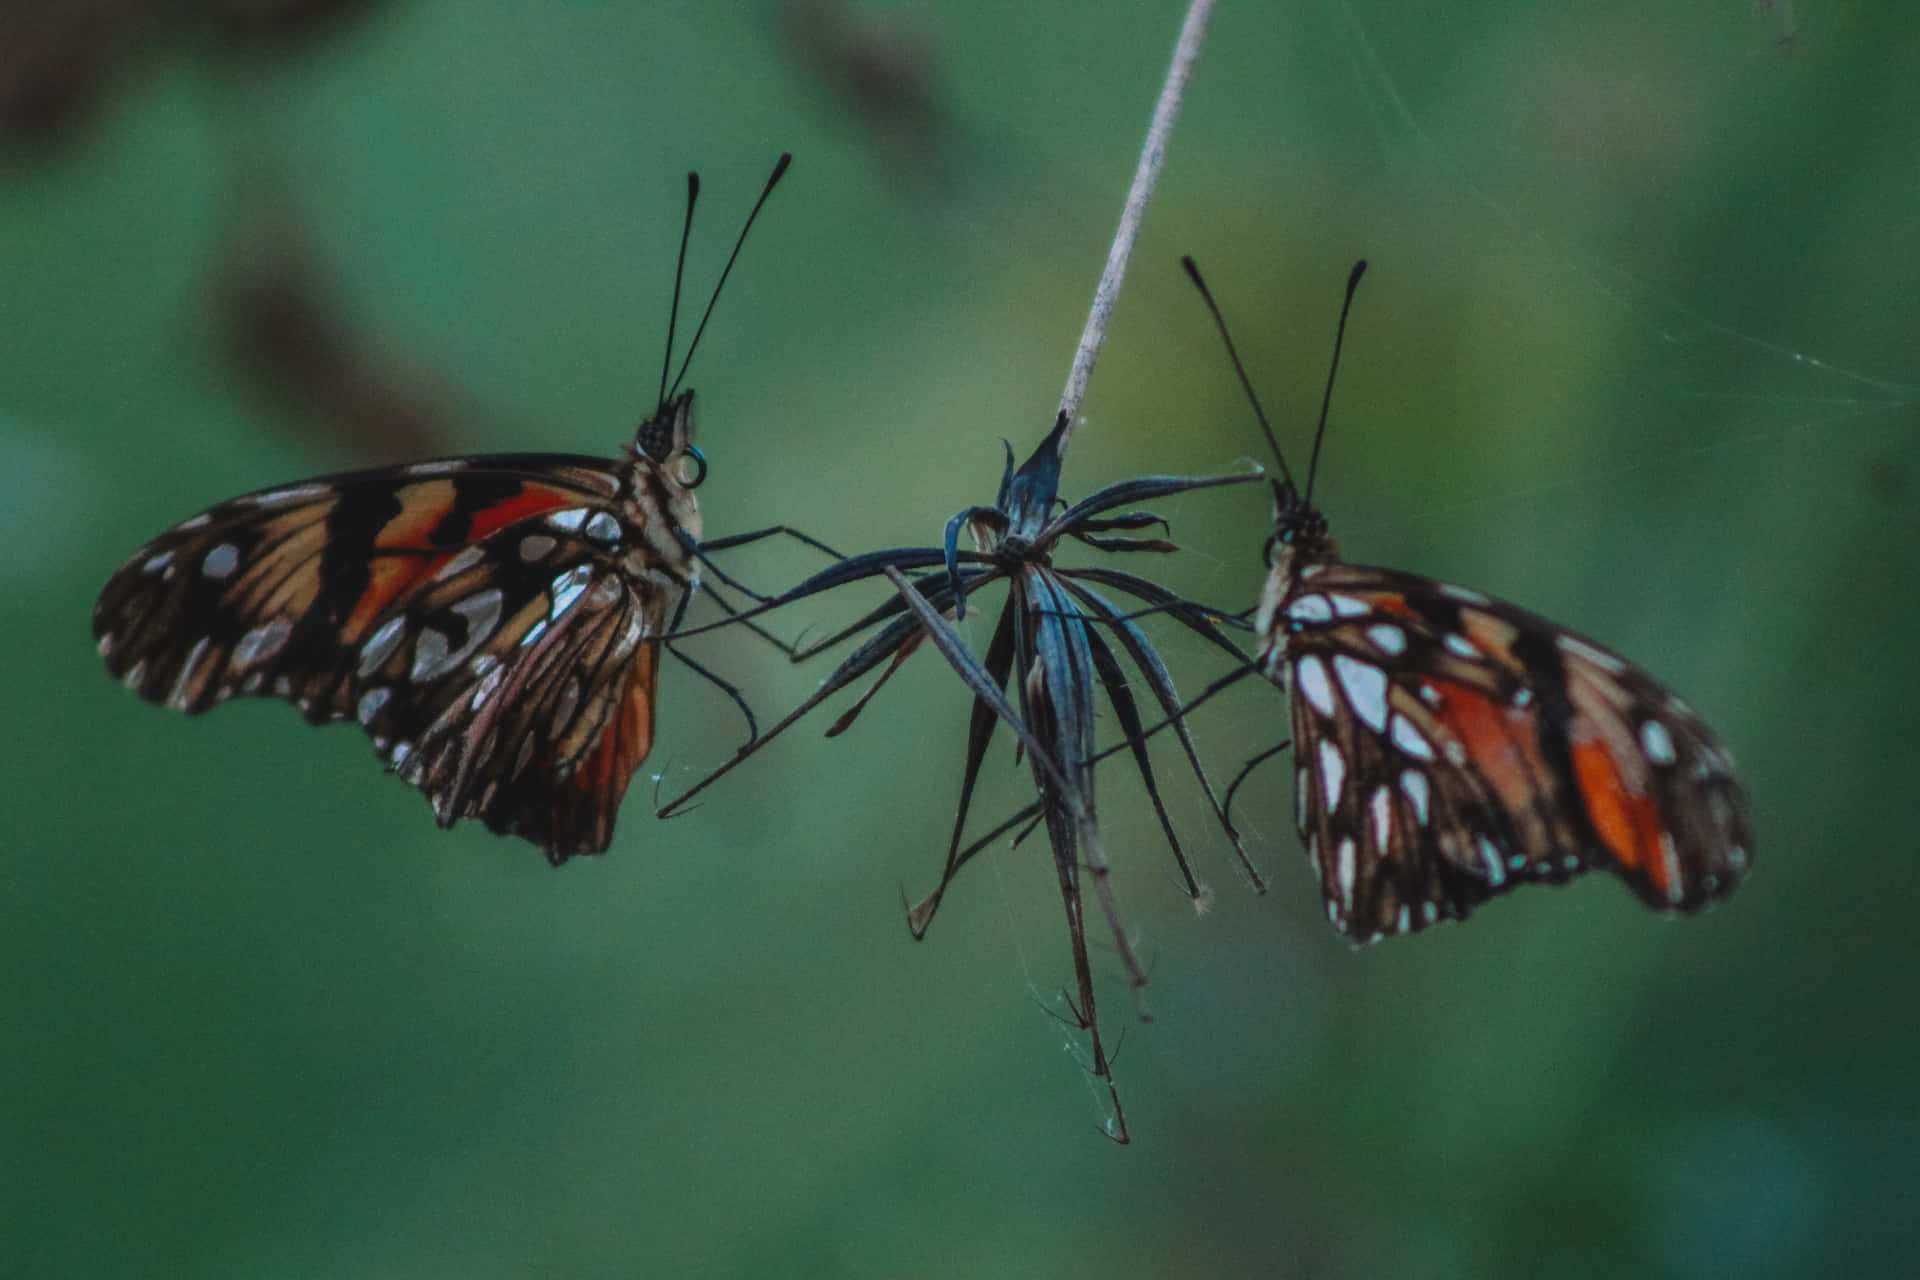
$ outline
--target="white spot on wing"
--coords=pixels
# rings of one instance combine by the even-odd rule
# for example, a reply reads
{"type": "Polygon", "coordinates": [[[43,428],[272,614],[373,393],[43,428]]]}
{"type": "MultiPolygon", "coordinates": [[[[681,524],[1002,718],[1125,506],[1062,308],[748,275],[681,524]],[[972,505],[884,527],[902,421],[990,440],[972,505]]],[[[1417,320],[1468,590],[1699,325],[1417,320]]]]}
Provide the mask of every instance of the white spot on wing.
{"type": "Polygon", "coordinates": [[[1396,656],[1406,651],[1407,643],[1405,634],[1399,626],[1389,623],[1379,623],[1367,628],[1366,634],[1369,640],[1382,652],[1391,656],[1396,656]]]}
{"type": "Polygon", "coordinates": [[[290,635],[292,624],[287,618],[277,618],[244,634],[236,646],[233,659],[244,668],[273,657],[282,649],[290,635]]]}
{"type": "Polygon", "coordinates": [[[1471,589],[1448,583],[1440,583],[1439,588],[1440,593],[1456,600],[1484,606],[1491,604],[1491,600],[1483,594],[1471,589]]]}
{"type": "Polygon", "coordinates": [[[555,577],[550,585],[551,599],[549,618],[557,620],[585,589],[593,574],[591,565],[578,565],[555,577]]]}
{"type": "Polygon", "coordinates": [[[635,649],[647,631],[647,620],[640,609],[630,609],[623,630],[621,638],[615,648],[612,656],[614,661],[624,661],[635,649]]]}
{"type": "Polygon", "coordinates": [[[605,510],[595,512],[585,525],[584,532],[589,539],[610,545],[619,543],[621,531],[619,521],[605,510]]]}
{"type": "Polygon", "coordinates": [[[466,465],[466,460],[461,458],[450,458],[427,461],[410,465],[403,469],[406,474],[414,476],[442,474],[463,469],[466,465]]]}
{"type": "Polygon", "coordinates": [[[1350,909],[1357,875],[1357,851],[1355,841],[1350,837],[1342,839],[1337,846],[1335,862],[1336,881],[1342,903],[1350,909]]]}
{"type": "Polygon", "coordinates": [[[1442,645],[1457,656],[1469,659],[1477,659],[1480,655],[1479,650],[1465,637],[1456,633],[1450,633],[1443,637],[1442,645]]]}
{"type": "Polygon", "coordinates": [[[466,620],[469,631],[466,648],[467,652],[482,643],[491,635],[501,616],[503,596],[499,588],[490,588],[471,595],[453,604],[450,608],[466,620]]]}
{"type": "Polygon", "coordinates": [[[233,543],[221,543],[208,552],[202,563],[202,571],[205,576],[218,580],[227,578],[237,566],[239,557],[239,548],[233,543]]]}
{"type": "Polygon", "coordinates": [[[275,505],[288,502],[301,501],[328,496],[332,491],[329,486],[321,484],[300,484],[269,491],[253,496],[252,501],[257,505],[275,505]]]}
{"type": "Polygon", "coordinates": [[[1488,884],[1496,887],[1504,883],[1507,874],[1500,853],[1487,837],[1481,835],[1477,840],[1477,850],[1486,869],[1486,876],[1488,884]]]}
{"type": "Polygon", "coordinates": [[[1556,636],[1557,645],[1565,652],[1581,658],[1612,674],[1621,674],[1627,667],[1623,661],[1568,633],[1562,632],[1556,636]]]}
{"type": "Polygon", "coordinates": [[[1640,731],[1640,744],[1646,757],[1656,765],[1672,765],[1677,758],[1670,732],[1657,720],[1649,719],[1642,724],[1640,731]]]}
{"type": "Polygon", "coordinates": [[[522,539],[519,546],[519,556],[523,562],[532,563],[544,558],[556,546],[556,540],[548,534],[529,534],[522,539]]]}
{"type": "Polygon", "coordinates": [[[158,573],[167,567],[173,561],[174,551],[170,549],[161,552],[148,559],[142,566],[142,572],[148,574],[158,573]]]}
{"type": "Polygon", "coordinates": [[[1403,716],[1395,714],[1391,719],[1389,735],[1395,746],[1408,755],[1421,760],[1433,760],[1435,754],[1432,746],[1414,725],[1403,716]]]}
{"type": "Polygon", "coordinates": [[[485,557],[485,553],[478,545],[465,548],[445,563],[434,575],[434,580],[442,581],[462,574],[482,561],[485,557]]]}
{"type": "Polygon", "coordinates": [[[1326,810],[1331,814],[1337,806],[1344,780],[1345,762],[1338,748],[1330,741],[1324,739],[1319,743],[1318,758],[1326,810]]]}
{"type": "Polygon", "coordinates": [[[365,676],[386,662],[399,644],[405,629],[406,621],[404,615],[396,615],[380,627],[368,640],[362,648],[358,671],[358,675],[365,676]]]}
{"type": "Polygon", "coordinates": [[[204,512],[179,523],[175,528],[181,530],[192,530],[206,526],[211,520],[211,512],[204,512]]]}
{"type": "Polygon", "coordinates": [[[189,686],[193,681],[198,667],[211,643],[210,637],[202,636],[195,644],[179,673],[166,701],[168,706],[183,709],[188,705],[189,686]]]}
{"type": "Polygon", "coordinates": [[[524,648],[532,645],[537,642],[544,633],[548,624],[546,619],[538,619],[521,639],[520,646],[524,648]]]}
{"type": "Polygon", "coordinates": [[[368,724],[390,697],[390,690],[384,687],[374,687],[367,690],[357,702],[356,717],[359,723],[364,726],[368,724]]]}
{"type": "Polygon", "coordinates": [[[1422,772],[1411,768],[1402,772],[1399,779],[1400,789],[1412,807],[1418,824],[1425,827],[1429,820],[1430,789],[1428,780],[1422,772]]]}
{"type": "Polygon", "coordinates": [[[476,685],[470,698],[469,704],[470,710],[477,712],[491,699],[504,681],[505,669],[496,664],[488,668],[476,685]]]}
{"type": "Polygon", "coordinates": [[[1375,733],[1385,730],[1389,713],[1386,701],[1387,677],[1381,669],[1343,654],[1336,654],[1333,659],[1334,670],[1353,710],[1375,733]]]}
{"type": "Polygon", "coordinates": [[[1317,656],[1308,655],[1301,658],[1295,665],[1295,685],[1306,697],[1309,702],[1322,716],[1331,717],[1335,711],[1334,695],[1325,666],[1317,656]]]}
{"type": "Polygon", "coordinates": [[[1343,618],[1366,616],[1372,612],[1372,608],[1363,601],[1352,597],[1330,593],[1328,598],[1336,615],[1343,618]]]}
{"type": "Polygon", "coordinates": [[[1376,788],[1370,797],[1369,806],[1373,843],[1375,848],[1383,853],[1389,848],[1392,824],[1392,795],[1390,789],[1384,785],[1376,788]]]}
{"type": "Polygon", "coordinates": [[[1288,617],[1301,622],[1330,622],[1334,616],[1332,606],[1327,597],[1320,595],[1308,595],[1300,598],[1288,605],[1285,611],[1288,617]]]}
{"type": "Polygon", "coordinates": [[[564,532],[573,533],[578,531],[589,515],[588,508],[572,508],[551,513],[546,518],[549,525],[564,532]]]}
{"type": "Polygon", "coordinates": [[[414,657],[409,678],[416,682],[431,678],[448,667],[449,641],[445,633],[430,627],[422,627],[415,640],[414,657]]]}
{"type": "Polygon", "coordinates": [[[496,587],[474,593],[452,604],[451,610],[462,617],[466,625],[466,636],[459,648],[448,652],[448,638],[436,631],[425,630],[417,643],[412,679],[418,681],[437,678],[461,664],[491,637],[502,613],[502,592],[496,587]]]}

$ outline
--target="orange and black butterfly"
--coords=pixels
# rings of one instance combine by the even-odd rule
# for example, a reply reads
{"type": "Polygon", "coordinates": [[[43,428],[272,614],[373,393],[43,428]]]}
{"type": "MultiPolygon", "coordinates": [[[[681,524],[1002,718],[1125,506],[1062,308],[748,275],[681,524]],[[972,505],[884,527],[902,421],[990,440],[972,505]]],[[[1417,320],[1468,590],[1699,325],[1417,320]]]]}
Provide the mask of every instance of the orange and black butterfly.
{"type": "MultiPolygon", "coordinates": [[[[607,849],[627,783],[652,747],[660,644],[699,585],[701,517],[694,493],[707,467],[693,440],[693,391],[667,382],[673,343],[671,324],[658,404],[618,459],[534,453],[459,457],[329,476],[233,498],[179,524],[137,551],[108,582],[93,611],[93,634],[110,671],[143,697],[192,714],[239,695],[276,696],[294,703],[312,724],[352,718],[363,726],[392,771],[427,794],[442,827],[466,816],[539,845],[553,863],[607,849]]],[[[791,159],[782,155],[741,233],[741,241],[791,159]]],[[[684,230],[673,298],[677,307],[686,243],[684,230]]],[[[689,174],[688,230],[699,186],[689,174]]]]}
{"type": "MultiPolygon", "coordinates": [[[[1729,892],[1750,863],[1752,844],[1745,796],[1727,752],[1693,710],[1639,667],[1564,627],[1483,593],[1418,575],[1343,562],[1310,495],[1327,414],[1324,404],[1305,491],[1298,488],[1255,400],[1281,474],[1273,483],[1275,527],[1268,544],[1269,573],[1253,621],[1259,644],[1254,666],[1289,694],[1296,768],[1296,821],[1335,928],[1361,942],[1420,929],[1442,919],[1464,919],[1474,907],[1522,883],[1561,883],[1595,867],[1612,871],[1654,909],[1689,912],[1729,892]]],[[[1190,258],[1185,263],[1218,323],[1221,316],[1190,258]]],[[[1347,305],[1366,265],[1359,262],[1348,279],[1347,305]]]]}

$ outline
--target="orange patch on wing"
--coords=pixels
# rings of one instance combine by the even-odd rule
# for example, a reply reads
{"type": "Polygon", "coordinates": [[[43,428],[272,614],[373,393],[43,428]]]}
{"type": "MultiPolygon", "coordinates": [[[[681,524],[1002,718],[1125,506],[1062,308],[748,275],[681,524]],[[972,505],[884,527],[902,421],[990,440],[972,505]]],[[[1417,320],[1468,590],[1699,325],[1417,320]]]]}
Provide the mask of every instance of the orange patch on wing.
{"type": "MultiPolygon", "coordinates": [[[[435,550],[431,540],[432,532],[456,505],[456,481],[449,477],[410,485],[399,492],[402,510],[382,527],[375,539],[369,581],[343,628],[343,639],[351,644],[398,597],[439,570],[458,552],[435,550]]],[[[477,542],[516,522],[546,511],[581,505],[580,497],[545,485],[527,484],[521,493],[471,513],[466,545],[477,542]]]]}
{"type": "Polygon", "coordinates": [[[1453,681],[1429,681],[1440,695],[1440,704],[1434,713],[1439,722],[1459,740],[1473,766],[1484,775],[1511,808],[1524,804],[1532,780],[1547,771],[1539,751],[1530,711],[1518,711],[1487,696],[1471,686],[1453,681]]]}
{"type": "Polygon", "coordinates": [[[1463,608],[1461,613],[1462,627],[1470,641],[1485,654],[1498,656],[1509,665],[1516,665],[1511,662],[1511,648],[1518,634],[1517,629],[1509,622],[1483,610],[1474,608],[1463,608]]]}
{"type": "Polygon", "coordinates": [[[593,753],[583,761],[576,777],[589,789],[612,789],[612,807],[616,807],[631,776],[648,755],[653,741],[657,679],[657,647],[644,643],[636,650],[619,707],[593,753]]]}
{"type": "Polygon", "coordinates": [[[1657,804],[1652,798],[1631,789],[1609,749],[1599,741],[1583,741],[1572,745],[1573,766],[1577,784],[1595,832],[1623,867],[1647,875],[1658,892],[1670,893],[1667,862],[1657,854],[1663,829],[1657,804]]]}
{"type": "Polygon", "coordinates": [[[1369,592],[1362,595],[1370,607],[1378,612],[1399,617],[1417,623],[1425,622],[1423,616],[1407,602],[1404,596],[1396,592],[1369,592]]]}
{"type": "Polygon", "coordinates": [[[375,616],[419,577],[420,561],[391,555],[373,559],[369,565],[369,581],[342,630],[342,640],[350,644],[356,642],[375,616]]]}
{"type": "Polygon", "coordinates": [[[438,479],[407,486],[397,493],[402,509],[381,528],[374,541],[375,549],[430,550],[429,537],[433,529],[454,505],[456,498],[455,483],[449,479],[438,479]]]}
{"type": "Polygon", "coordinates": [[[470,542],[477,542],[511,524],[543,512],[586,505],[581,496],[538,484],[527,484],[521,494],[501,501],[473,513],[468,537],[470,542]]]}

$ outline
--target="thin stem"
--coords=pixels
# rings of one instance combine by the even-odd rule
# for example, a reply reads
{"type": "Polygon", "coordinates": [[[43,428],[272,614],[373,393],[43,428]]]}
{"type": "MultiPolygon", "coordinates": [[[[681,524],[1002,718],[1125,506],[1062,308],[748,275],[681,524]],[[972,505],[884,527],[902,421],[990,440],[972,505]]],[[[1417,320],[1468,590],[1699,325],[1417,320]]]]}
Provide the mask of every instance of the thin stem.
{"type": "Polygon", "coordinates": [[[1107,330],[1148,201],[1154,189],[1173,127],[1214,6],[1214,0],[1191,0],[1148,132],[1103,275],[1098,284],[1089,316],[1071,367],[1059,410],[1068,423],[1057,444],[1063,458],[1107,330]]]}

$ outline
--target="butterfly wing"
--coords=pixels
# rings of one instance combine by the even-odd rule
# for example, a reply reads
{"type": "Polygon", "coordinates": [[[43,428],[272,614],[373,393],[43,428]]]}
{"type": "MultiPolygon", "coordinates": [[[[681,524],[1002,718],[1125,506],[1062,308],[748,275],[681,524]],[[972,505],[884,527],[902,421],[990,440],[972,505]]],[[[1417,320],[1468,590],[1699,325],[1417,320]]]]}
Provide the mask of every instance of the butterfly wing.
{"type": "Polygon", "coordinates": [[[1651,907],[1685,912],[1727,892],[1748,864],[1751,841],[1745,798],[1729,757],[1699,717],[1643,671],[1601,647],[1516,606],[1414,575],[1336,562],[1303,568],[1264,637],[1270,672],[1285,669],[1296,748],[1298,825],[1320,874],[1329,916],[1342,931],[1363,938],[1417,929],[1443,918],[1463,918],[1478,904],[1523,882],[1563,882],[1595,866],[1614,871],[1651,907]]]}
{"type": "Polygon", "coordinates": [[[244,693],[292,700],[315,723],[354,717],[404,779],[428,793],[442,826],[469,815],[539,843],[553,860],[605,850],[628,779],[651,745],[657,647],[640,641],[658,633],[694,577],[688,558],[668,559],[640,528],[659,508],[620,501],[622,477],[601,460],[567,455],[509,455],[452,460],[330,477],[233,499],[177,526],[138,551],[106,585],[93,615],[96,642],[111,671],[144,697],[192,713],[244,693]]]}
{"type": "Polygon", "coordinates": [[[587,539],[556,535],[549,521],[518,534],[517,551],[545,551],[508,566],[488,559],[430,580],[383,624],[398,638],[363,655],[357,715],[402,778],[426,792],[443,827],[465,816],[478,816],[495,832],[519,835],[540,845],[556,863],[574,854],[605,851],[628,781],[652,746],[658,646],[645,641],[662,634],[678,594],[632,581],[616,558],[587,539]]]}

